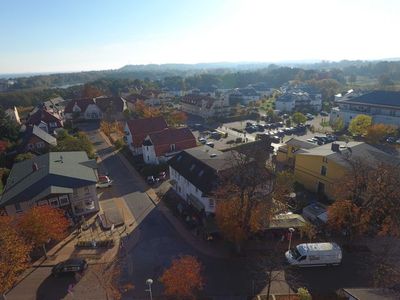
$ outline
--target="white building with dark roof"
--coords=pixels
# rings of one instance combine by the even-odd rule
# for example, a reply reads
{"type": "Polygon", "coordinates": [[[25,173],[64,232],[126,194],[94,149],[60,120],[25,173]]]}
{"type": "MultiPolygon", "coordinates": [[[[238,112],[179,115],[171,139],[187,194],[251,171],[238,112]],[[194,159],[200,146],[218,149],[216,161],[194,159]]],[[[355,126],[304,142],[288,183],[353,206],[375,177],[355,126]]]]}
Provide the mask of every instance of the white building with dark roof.
{"type": "Polygon", "coordinates": [[[348,125],[355,116],[362,114],[371,116],[373,120],[373,123],[380,123],[390,125],[400,126],[400,92],[392,91],[374,91],[360,95],[358,95],[352,92],[340,97],[338,96],[335,97],[335,102],[338,107],[333,108],[330,115],[330,123],[333,124],[338,118],[342,119],[345,125],[348,125]]]}
{"type": "Polygon", "coordinates": [[[233,167],[232,162],[232,152],[222,152],[207,146],[201,146],[182,151],[174,157],[168,162],[169,166],[170,176],[173,187],[177,194],[182,198],[184,202],[192,206],[200,212],[208,214],[215,212],[215,201],[211,196],[213,190],[217,188],[219,179],[222,174],[233,167]]]}

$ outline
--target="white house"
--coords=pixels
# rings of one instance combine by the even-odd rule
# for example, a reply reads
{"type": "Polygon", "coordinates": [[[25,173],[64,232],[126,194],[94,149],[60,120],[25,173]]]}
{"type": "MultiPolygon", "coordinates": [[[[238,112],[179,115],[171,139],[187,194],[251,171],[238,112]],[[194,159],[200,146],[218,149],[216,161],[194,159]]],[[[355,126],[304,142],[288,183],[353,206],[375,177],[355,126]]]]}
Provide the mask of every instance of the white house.
{"type": "Polygon", "coordinates": [[[178,152],[186,149],[196,147],[197,143],[195,138],[189,128],[185,127],[183,128],[168,128],[158,132],[151,133],[147,136],[143,142],[142,147],[143,159],[146,164],[158,164],[166,161],[178,152]]]}
{"type": "Polygon", "coordinates": [[[389,125],[400,126],[400,92],[392,91],[375,91],[359,95],[352,93],[348,93],[344,96],[338,97],[340,96],[335,97],[336,101],[334,102],[339,106],[331,110],[330,121],[332,125],[338,118],[341,118],[346,126],[350,123],[352,119],[358,115],[363,114],[371,116],[374,123],[380,123],[389,125]]]}
{"type": "Polygon", "coordinates": [[[230,113],[229,98],[228,94],[222,94],[218,97],[215,98],[207,95],[201,94],[189,94],[182,97],[181,102],[181,110],[187,113],[199,116],[203,118],[215,117],[220,116],[225,116],[230,113]]]}
{"type": "Polygon", "coordinates": [[[231,159],[232,161],[231,152],[222,152],[207,146],[202,146],[184,150],[168,161],[171,181],[174,189],[186,204],[191,205],[201,213],[210,214],[214,213],[216,204],[214,199],[211,196],[213,191],[218,185],[219,176],[224,172],[232,168],[231,159]]]}
{"type": "Polygon", "coordinates": [[[154,117],[152,118],[137,119],[126,121],[124,129],[125,135],[124,139],[131,151],[133,155],[142,155],[143,151],[142,145],[146,137],[150,134],[162,131],[168,128],[168,125],[163,117],[154,117]]]}

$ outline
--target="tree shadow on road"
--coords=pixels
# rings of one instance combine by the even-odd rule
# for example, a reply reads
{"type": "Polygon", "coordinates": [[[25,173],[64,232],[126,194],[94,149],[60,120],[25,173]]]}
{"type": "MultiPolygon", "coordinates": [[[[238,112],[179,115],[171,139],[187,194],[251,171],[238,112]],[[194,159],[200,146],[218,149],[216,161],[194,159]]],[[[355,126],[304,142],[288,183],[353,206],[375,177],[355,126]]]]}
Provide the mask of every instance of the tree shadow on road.
{"type": "Polygon", "coordinates": [[[37,290],[36,295],[36,299],[39,300],[58,299],[62,299],[69,293],[69,289],[72,293],[73,287],[77,282],[75,275],[70,275],[59,276],[57,278],[51,275],[46,278],[41,284],[37,290]]]}

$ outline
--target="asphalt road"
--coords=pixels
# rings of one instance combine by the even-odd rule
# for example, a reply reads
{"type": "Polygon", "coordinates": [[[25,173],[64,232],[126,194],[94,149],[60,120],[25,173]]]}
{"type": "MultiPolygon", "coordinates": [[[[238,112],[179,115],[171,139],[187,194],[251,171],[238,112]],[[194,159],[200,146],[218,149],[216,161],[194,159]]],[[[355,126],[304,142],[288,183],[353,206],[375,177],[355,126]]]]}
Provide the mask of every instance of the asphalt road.
{"type": "MultiPolygon", "coordinates": [[[[85,129],[102,160],[101,167],[103,172],[107,172],[114,181],[112,189],[114,196],[122,197],[139,225],[131,235],[139,237],[133,245],[125,244],[129,249],[123,265],[123,269],[121,281],[125,283],[129,282],[135,286],[134,290],[127,292],[126,299],[148,299],[145,282],[149,278],[154,279],[153,292],[155,296],[162,294],[162,288],[158,280],[164,269],[169,266],[172,259],[182,255],[194,255],[200,260],[204,267],[204,274],[207,279],[204,290],[209,295],[217,295],[230,300],[233,296],[245,297],[250,291],[250,284],[242,260],[235,261],[210,258],[203,255],[191,247],[175,230],[144,192],[147,187],[142,183],[139,173],[133,173],[125,166],[117,155],[109,155],[111,151],[101,136],[95,129],[94,124],[89,124],[84,127],[80,126],[81,129],[85,129]]],[[[133,239],[128,237],[128,241],[133,239]]]]}

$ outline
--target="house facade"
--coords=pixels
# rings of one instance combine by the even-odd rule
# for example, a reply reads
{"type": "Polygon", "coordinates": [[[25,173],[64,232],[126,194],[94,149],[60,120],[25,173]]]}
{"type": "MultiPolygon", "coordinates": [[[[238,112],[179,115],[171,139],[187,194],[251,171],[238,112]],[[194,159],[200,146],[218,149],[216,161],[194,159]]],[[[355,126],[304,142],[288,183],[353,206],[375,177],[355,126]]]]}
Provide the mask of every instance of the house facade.
{"type": "Polygon", "coordinates": [[[26,122],[26,125],[31,126],[36,126],[48,133],[52,134],[59,129],[63,128],[64,124],[63,118],[58,112],[51,110],[47,110],[45,105],[41,105],[35,108],[30,114],[26,122]]]}
{"type": "Polygon", "coordinates": [[[290,91],[285,91],[282,95],[277,98],[275,103],[276,109],[283,112],[302,111],[320,111],[322,108],[322,98],[321,94],[311,94],[307,92],[302,91],[298,91],[288,90],[290,91]]]}
{"type": "Polygon", "coordinates": [[[284,145],[278,148],[277,153],[276,160],[280,163],[293,167],[295,164],[295,158],[297,153],[303,149],[311,149],[319,146],[314,143],[311,143],[301,139],[297,138],[291,138],[291,139],[287,141],[284,145]]]}
{"type": "Polygon", "coordinates": [[[151,118],[137,119],[126,121],[124,128],[125,135],[124,139],[127,144],[133,155],[143,155],[143,149],[142,147],[144,139],[150,134],[162,131],[168,128],[168,125],[163,117],[155,117],[151,118]]]}
{"type": "Polygon", "coordinates": [[[99,120],[104,118],[108,118],[111,120],[122,120],[124,117],[123,113],[128,107],[125,99],[121,97],[112,97],[100,96],[102,97],[90,98],[84,98],[80,99],[70,100],[66,106],[64,111],[65,117],[68,121],[74,118],[89,120],[99,120]]]}
{"type": "Polygon", "coordinates": [[[183,150],[190,148],[196,147],[197,143],[195,138],[189,128],[183,127],[185,128],[168,128],[163,130],[163,131],[151,133],[147,136],[143,142],[142,147],[142,151],[144,162],[147,164],[158,164],[162,162],[165,162],[177,153],[183,150]]]}
{"type": "Polygon", "coordinates": [[[212,197],[212,192],[217,188],[220,176],[226,171],[232,168],[231,159],[231,152],[222,152],[207,146],[194,147],[196,148],[187,149],[181,152],[168,161],[171,181],[173,188],[185,204],[193,207],[201,213],[205,213],[206,215],[215,213],[215,209],[216,205],[215,201],[212,197]]]}
{"type": "Polygon", "coordinates": [[[389,125],[400,126],[400,92],[390,91],[374,91],[360,95],[353,93],[348,93],[344,96],[339,97],[335,97],[337,107],[333,108],[330,115],[330,123],[334,124],[337,119],[341,118],[346,126],[350,123],[352,119],[358,115],[363,114],[371,116],[374,123],[380,123],[389,125]]]}
{"type": "Polygon", "coordinates": [[[195,94],[194,93],[183,96],[181,100],[181,110],[187,113],[199,116],[203,118],[226,116],[230,114],[229,97],[227,94],[222,94],[216,98],[207,95],[201,94],[195,94]]]}
{"type": "Polygon", "coordinates": [[[27,160],[14,164],[12,168],[3,193],[0,199],[0,208],[2,214],[11,215],[15,215],[23,212],[34,206],[48,205],[63,209],[71,217],[77,217],[88,214],[97,212],[99,208],[96,185],[98,179],[96,162],[88,158],[86,152],[80,151],[75,152],[52,152],[27,160]]]}
{"type": "Polygon", "coordinates": [[[53,136],[48,133],[37,126],[33,125],[34,126],[28,126],[25,131],[19,152],[22,153],[26,152],[41,153],[47,152],[52,146],[57,146],[57,139],[53,136]]]}
{"type": "Polygon", "coordinates": [[[399,159],[363,142],[336,142],[331,144],[327,144],[309,149],[303,149],[295,154],[294,176],[296,181],[301,184],[307,189],[313,192],[326,196],[331,199],[335,199],[335,191],[336,185],[345,175],[349,174],[350,166],[349,161],[363,161],[372,166],[382,163],[386,163],[391,164],[400,162],[399,159]]]}

